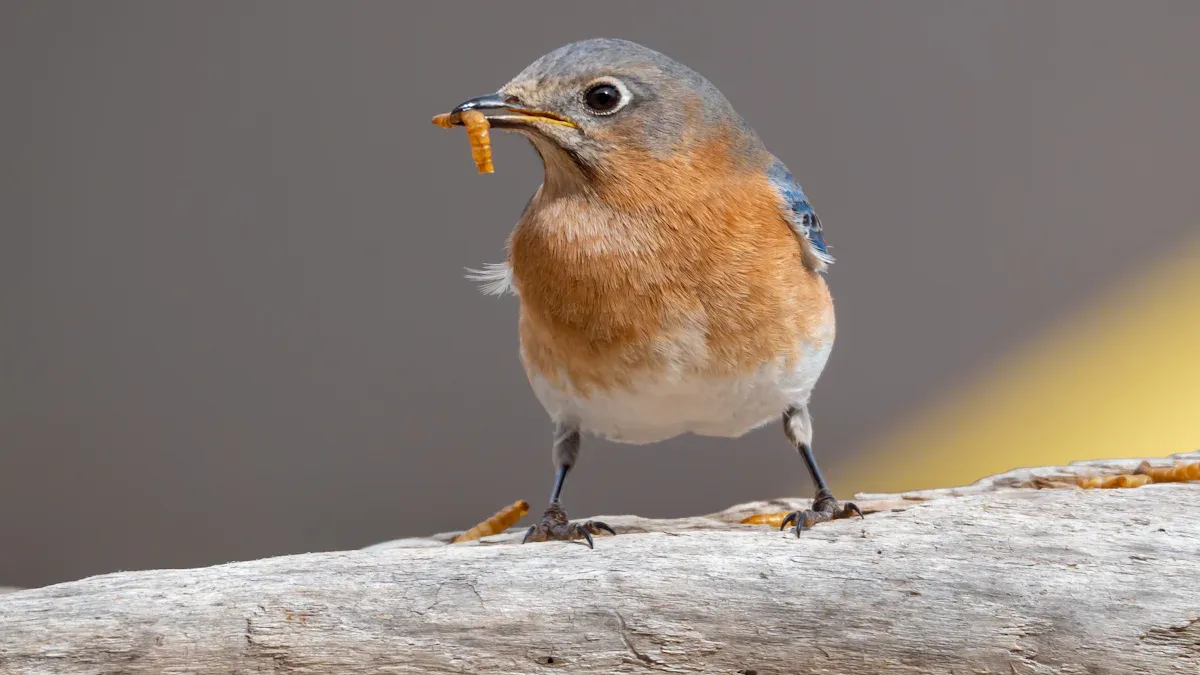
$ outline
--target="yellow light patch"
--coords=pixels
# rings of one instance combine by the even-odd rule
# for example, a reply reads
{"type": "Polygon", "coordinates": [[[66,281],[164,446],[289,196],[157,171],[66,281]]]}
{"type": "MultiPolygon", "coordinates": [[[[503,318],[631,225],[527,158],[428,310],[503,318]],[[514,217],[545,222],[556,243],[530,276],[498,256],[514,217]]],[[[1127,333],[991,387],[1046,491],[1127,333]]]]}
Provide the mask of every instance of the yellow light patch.
{"type": "Polygon", "coordinates": [[[1200,448],[1200,242],[1199,238],[1180,247],[1178,254],[1107,297],[948,395],[923,412],[869,442],[853,467],[837,472],[836,493],[897,491],[959,485],[1018,467],[1065,464],[1077,460],[1167,456],[1200,448]]]}

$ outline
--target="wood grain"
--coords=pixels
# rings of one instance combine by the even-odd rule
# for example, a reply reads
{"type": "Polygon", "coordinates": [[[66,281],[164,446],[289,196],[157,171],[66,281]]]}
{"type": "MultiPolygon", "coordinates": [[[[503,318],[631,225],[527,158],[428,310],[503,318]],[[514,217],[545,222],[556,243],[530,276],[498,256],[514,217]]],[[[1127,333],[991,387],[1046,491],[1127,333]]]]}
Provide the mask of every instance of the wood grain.
{"type": "Polygon", "coordinates": [[[1200,483],[1160,484],[1122,490],[1035,489],[1031,484],[1052,485],[1064,470],[1060,467],[1014,473],[955,490],[861,497],[872,512],[863,520],[836,521],[795,536],[735,522],[756,510],[777,510],[804,500],[780,500],[743,505],[706,517],[661,521],[597,515],[625,534],[597,538],[595,551],[573,541],[515,545],[522,529],[464,544],[447,544],[455,533],[391,542],[356,551],[296,555],[195,569],[116,573],[0,596],[0,673],[22,675],[125,673],[651,673],[845,673],[1163,674],[1200,672],[1200,483]]]}

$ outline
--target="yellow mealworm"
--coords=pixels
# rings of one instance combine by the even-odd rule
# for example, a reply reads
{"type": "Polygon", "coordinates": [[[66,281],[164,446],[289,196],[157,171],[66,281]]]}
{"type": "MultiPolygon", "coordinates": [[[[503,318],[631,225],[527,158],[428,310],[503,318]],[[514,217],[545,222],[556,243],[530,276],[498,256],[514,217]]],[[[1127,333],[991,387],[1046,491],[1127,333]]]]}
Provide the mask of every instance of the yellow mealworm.
{"type": "Polygon", "coordinates": [[[503,532],[517,523],[530,510],[527,501],[519,500],[495,513],[493,516],[455,537],[451,543],[456,543],[475,540],[480,538],[494,535],[503,532]]]}
{"type": "Polygon", "coordinates": [[[1137,473],[1148,476],[1156,483],[1169,482],[1184,482],[1194,480],[1200,480],[1200,462],[1186,463],[1179,463],[1172,467],[1151,467],[1148,463],[1144,463],[1137,468],[1137,473]]]}
{"type": "Polygon", "coordinates": [[[466,110],[461,115],[462,123],[466,126],[474,160],[479,173],[492,173],[494,170],[492,162],[488,120],[484,114],[477,110],[466,110]]]}
{"type": "Polygon", "coordinates": [[[1097,488],[1102,489],[1128,488],[1139,487],[1153,482],[1150,476],[1129,474],[1119,474],[1121,475],[1097,477],[1084,477],[1077,480],[1078,487],[1089,489],[1097,488]]]}
{"type": "Polygon", "coordinates": [[[754,514],[742,520],[740,524],[759,525],[770,525],[777,528],[781,526],[782,522],[789,512],[778,512],[774,513],[754,514]]]}
{"type": "Polygon", "coordinates": [[[494,169],[492,161],[489,133],[490,125],[485,115],[477,110],[467,110],[458,114],[457,120],[454,113],[445,113],[434,116],[431,121],[436,125],[443,128],[452,128],[456,123],[460,123],[466,128],[474,162],[479,173],[493,173],[494,169]]]}
{"type": "Polygon", "coordinates": [[[1152,483],[1159,483],[1182,482],[1200,480],[1200,462],[1186,463],[1179,463],[1171,467],[1153,467],[1147,462],[1143,462],[1133,473],[1108,476],[1081,477],[1077,479],[1077,485],[1082,488],[1121,488],[1138,487],[1152,483]]]}

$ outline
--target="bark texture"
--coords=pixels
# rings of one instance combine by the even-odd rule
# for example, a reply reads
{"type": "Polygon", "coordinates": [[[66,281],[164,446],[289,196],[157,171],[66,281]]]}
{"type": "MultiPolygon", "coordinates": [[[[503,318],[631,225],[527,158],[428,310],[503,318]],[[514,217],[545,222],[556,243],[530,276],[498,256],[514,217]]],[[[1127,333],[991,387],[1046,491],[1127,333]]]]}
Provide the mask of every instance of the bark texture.
{"type": "Polygon", "coordinates": [[[1200,484],[1183,483],[1114,490],[1082,490],[1067,486],[1073,474],[1137,466],[1134,460],[1017,471],[957,489],[898,495],[859,495],[867,518],[822,524],[797,539],[791,533],[737,523],[749,513],[805,506],[805,500],[759,501],[705,517],[655,521],[633,517],[599,516],[623,534],[597,538],[595,551],[575,541],[517,545],[523,526],[473,543],[447,544],[456,533],[389,542],[358,551],[295,555],[195,569],[119,573],[0,595],[0,673],[29,675],[123,673],[622,673],[842,673],[1168,674],[1200,672],[1200,484]]]}

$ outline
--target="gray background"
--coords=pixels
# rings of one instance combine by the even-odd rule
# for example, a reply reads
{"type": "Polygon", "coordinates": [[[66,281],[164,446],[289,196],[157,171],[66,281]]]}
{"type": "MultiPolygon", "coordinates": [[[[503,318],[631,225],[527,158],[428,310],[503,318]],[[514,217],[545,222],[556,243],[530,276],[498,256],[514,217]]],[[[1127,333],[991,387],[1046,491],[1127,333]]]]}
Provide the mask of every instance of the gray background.
{"type": "MultiPolygon", "coordinates": [[[[504,239],[541,176],[535,155],[519,137],[494,137],[497,174],[476,176],[463,135],[436,129],[428,118],[470,96],[492,91],[543,52],[575,39],[622,36],[661,50],[709,76],[793,170],[821,212],[838,263],[829,277],[839,306],[839,343],[814,401],[819,454],[838,485],[852,485],[857,444],[1122,278],[1165,255],[1195,226],[1200,2],[547,3],[267,2],[2,2],[0,17],[0,583],[34,585],[121,569],[201,565],[275,554],[362,546],[388,538],[466,527],[518,497],[541,509],[550,485],[550,428],[525,381],[516,356],[515,299],[485,298],[462,275],[463,267],[501,259],[504,239]]],[[[799,461],[774,425],[736,441],[684,438],[645,448],[588,440],[564,496],[571,514],[694,515],[747,499],[811,492],[799,461]]]]}

